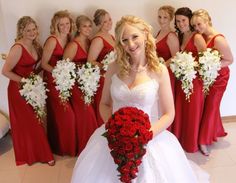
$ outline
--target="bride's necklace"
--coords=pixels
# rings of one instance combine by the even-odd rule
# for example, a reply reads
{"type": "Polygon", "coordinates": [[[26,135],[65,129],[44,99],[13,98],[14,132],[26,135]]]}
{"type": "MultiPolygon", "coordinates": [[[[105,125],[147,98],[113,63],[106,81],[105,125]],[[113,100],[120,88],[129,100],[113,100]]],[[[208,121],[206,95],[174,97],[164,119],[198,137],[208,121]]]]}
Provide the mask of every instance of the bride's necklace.
{"type": "Polygon", "coordinates": [[[144,65],[146,66],[136,68],[134,67],[130,67],[130,70],[134,71],[132,72],[140,73],[146,71],[147,69],[148,64],[144,65]]]}

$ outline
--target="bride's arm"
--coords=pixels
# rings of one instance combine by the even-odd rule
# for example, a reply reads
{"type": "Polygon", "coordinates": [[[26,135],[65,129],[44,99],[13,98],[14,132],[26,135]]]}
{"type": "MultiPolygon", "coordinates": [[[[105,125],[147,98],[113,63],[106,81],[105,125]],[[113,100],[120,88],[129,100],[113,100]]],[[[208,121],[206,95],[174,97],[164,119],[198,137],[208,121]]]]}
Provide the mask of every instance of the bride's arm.
{"type": "Polygon", "coordinates": [[[118,65],[114,62],[110,64],[107,71],[105,75],[105,80],[103,88],[102,95],[99,107],[100,113],[102,118],[104,122],[107,122],[110,117],[112,114],[112,99],[110,93],[111,82],[111,78],[116,71],[117,66],[118,65]]]}
{"type": "Polygon", "coordinates": [[[158,74],[159,90],[159,101],[162,112],[162,116],[155,122],[152,125],[151,129],[153,132],[153,136],[157,135],[168,127],[173,121],[175,113],[173,97],[170,83],[169,74],[167,68],[163,65],[161,74],[158,74]]]}

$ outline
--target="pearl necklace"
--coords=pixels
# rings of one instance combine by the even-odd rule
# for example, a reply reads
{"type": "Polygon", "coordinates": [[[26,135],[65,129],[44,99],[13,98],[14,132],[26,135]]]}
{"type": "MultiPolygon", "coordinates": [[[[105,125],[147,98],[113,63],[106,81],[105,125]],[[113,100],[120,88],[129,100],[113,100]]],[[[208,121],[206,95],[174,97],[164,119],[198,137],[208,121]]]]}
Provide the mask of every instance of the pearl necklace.
{"type": "Polygon", "coordinates": [[[148,64],[145,65],[145,66],[137,68],[131,67],[130,66],[130,70],[134,71],[132,72],[140,73],[146,71],[148,67],[147,68],[148,64]]]}

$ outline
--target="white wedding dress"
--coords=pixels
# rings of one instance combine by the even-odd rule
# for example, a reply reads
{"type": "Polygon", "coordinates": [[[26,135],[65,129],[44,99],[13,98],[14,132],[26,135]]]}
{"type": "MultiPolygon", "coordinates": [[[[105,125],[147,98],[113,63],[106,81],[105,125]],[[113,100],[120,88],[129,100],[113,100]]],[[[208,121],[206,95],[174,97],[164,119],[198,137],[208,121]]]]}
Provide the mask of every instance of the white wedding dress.
{"type": "MultiPolygon", "coordinates": [[[[153,138],[146,146],[146,154],[143,156],[142,163],[139,167],[138,176],[131,183],[186,183],[209,182],[208,178],[209,178],[208,174],[203,171],[196,165],[192,168],[175,136],[166,130],[153,138]]],[[[114,162],[107,144],[107,139],[101,135],[105,130],[104,125],[103,125],[95,131],[88,142],[85,148],[79,156],[74,168],[71,183],[119,183],[118,171],[116,170],[117,166],[114,162]]],[[[111,90],[110,88],[113,104],[113,112],[117,111],[120,108],[128,106],[132,106],[141,109],[149,115],[151,120],[154,119],[151,114],[158,92],[159,84],[154,80],[150,80],[131,89],[130,90],[122,80],[120,80],[115,73],[112,78],[111,90]]]]}

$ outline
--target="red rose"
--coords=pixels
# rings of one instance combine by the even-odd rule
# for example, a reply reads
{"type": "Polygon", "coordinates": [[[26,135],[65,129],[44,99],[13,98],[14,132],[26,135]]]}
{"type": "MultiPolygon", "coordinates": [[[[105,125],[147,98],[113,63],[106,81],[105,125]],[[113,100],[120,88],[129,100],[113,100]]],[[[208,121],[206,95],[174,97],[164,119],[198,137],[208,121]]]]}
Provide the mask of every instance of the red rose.
{"type": "Polygon", "coordinates": [[[115,162],[118,166],[118,170],[120,174],[120,180],[125,183],[131,183],[131,180],[137,177],[138,170],[138,166],[141,164],[143,155],[146,153],[145,145],[151,140],[153,135],[151,131],[149,131],[151,126],[148,115],[143,112],[143,111],[138,109],[134,107],[124,107],[115,112],[105,125],[106,131],[103,135],[108,141],[108,145],[111,150],[111,154],[115,162]]]}

